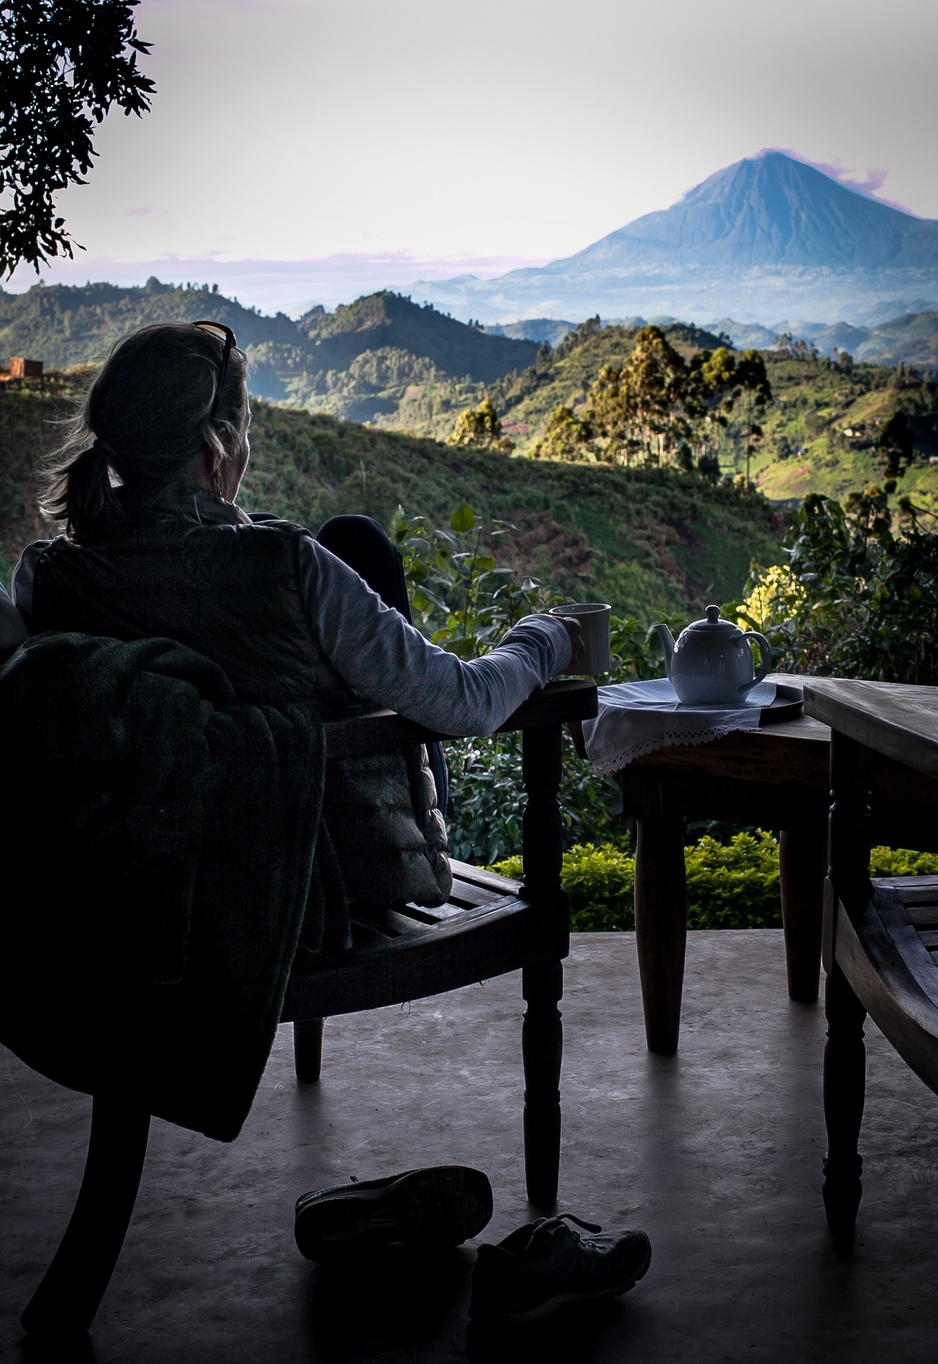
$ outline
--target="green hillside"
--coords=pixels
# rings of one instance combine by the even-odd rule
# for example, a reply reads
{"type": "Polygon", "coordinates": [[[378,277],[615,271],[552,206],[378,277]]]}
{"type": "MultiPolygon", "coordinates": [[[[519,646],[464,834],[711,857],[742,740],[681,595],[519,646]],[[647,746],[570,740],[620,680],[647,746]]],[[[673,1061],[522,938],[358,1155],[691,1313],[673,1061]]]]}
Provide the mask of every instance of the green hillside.
{"type": "MultiPolygon", "coordinates": [[[[173,286],[152,278],[140,289],[93,283],[82,287],[36,285],[21,296],[0,291],[0,358],[20,353],[58,367],[98,361],[119,337],[148,322],[211,316],[232,325],[250,356],[252,392],[271,401],[445,441],[462,413],[488,394],[517,453],[533,453],[551,412],[560,404],[580,411],[602,365],[620,366],[636,341],[638,325],[602,326],[596,317],[567,334],[554,348],[483,331],[392,293],[375,294],[329,313],[317,307],[295,322],[283,314],[268,318],[205,285],[173,286]]],[[[884,422],[901,406],[915,427],[916,457],[896,496],[911,494],[928,506],[938,502],[938,437],[935,430],[935,387],[908,371],[911,356],[927,371],[938,357],[938,313],[920,313],[891,320],[867,331],[839,325],[812,331],[817,340],[762,351],[775,397],[762,422],[765,432],[751,469],[758,487],[772,500],[791,503],[814,491],[843,496],[878,477],[876,440],[884,422]],[[872,353],[896,369],[858,359],[872,353]],[[822,350],[839,346],[832,360],[822,350]]],[[[726,337],[672,321],[661,326],[669,342],[686,358],[702,348],[713,350],[726,337]]],[[[723,473],[731,479],[743,470],[746,439],[742,426],[732,421],[719,436],[717,453],[723,473]]]]}
{"type": "Polygon", "coordinates": [[[489,384],[513,370],[533,362],[539,348],[536,342],[487,333],[480,328],[466,325],[440,313],[428,305],[420,306],[397,294],[381,292],[338,307],[331,314],[319,306],[299,319],[296,328],[312,342],[312,356],[320,373],[347,368],[364,352],[398,349],[414,357],[428,358],[440,374],[456,378],[465,377],[489,384]]]}
{"type": "MultiPolygon", "coordinates": [[[[556,583],[564,592],[611,601],[618,612],[650,622],[662,612],[697,611],[709,600],[736,598],[742,591],[751,558],[777,562],[779,525],[765,500],[666,469],[623,469],[511,458],[497,452],[448,447],[435,441],[257,403],[252,431],[252,463],[244,486],[243,505],[277,512],[314,527],[336,511],[365,511],[387,524],[397,505],[444,525],[460,501],[468,501],[480,517],[502,517],[518,527],[500,552],[503,561],[556,583]]],[[[66,395],[66,380],[47,389],[4,385],[0,391],[0,576],[6,582],[21,546],[41,530],[35,507],[36,472],[43,455],[55,441],[54,422],[66,395]]]]}
{"type": "MultiPolygon", "coordinates": [[[[763,435],[752,463],[751,475],[758,489],[773,501],[794,504],[812,492],[841,497],[882,478],[878,439],[884,423],[899,409],[907,416],[915,434],[914,460],[898,485],[894,499],[911,494],[919,504],[938,508],[938,384],[901,362],[895,369],[855,361],[846,353],[833,361],[802,342],[791,342],[783,348],[761,351],[774,397],[762,418],[763,435]]],[[[592,383],[603,364],[620,367],[634,345],[639,328],[601,327],[597,320],[579,326],[553,351],[543,350],[534,365],[485,389],[501,418],[503,434],[513,440],[519,453],[534,453],[550,413],[561,404],[581,413],[592,383]]],[[[745,468],[746,432],[737,412],[724,430],[712,430],[713,449],[725,478],[740,476],[745,468]]],[[[674,322],[661,328],[671,345],[686,358],[696,350],[716,348],[722,338],[674,322]]],[[[423,429],[412,411],[408,423],[415,429],[423,429]]]]}
{"type": "Polygon", "coordinates": [[[330,411],[348,419],[365,420],[396,409],[412,384],[441,383],[458,391],[467,382],[469,391],[533,362],[538,352],[537,343],[488,334],[393,293],[375,294],[330,313],[315,308],[297,323],[281,312],[270,318],[225,297],[208,285],[174,286],[152,278],[140,288],[122,288],[101,282],[78,287],[37,285],[20,295],[0,291],[0,358],[21,354],[60,369],[100,361],[119,338],[149,323],[213,318],[232,327],[249,358],[251,392],[266,399],[330,411]]]}
{"type": "MultiPolygon", "coordinates": [[[[603,364],[620,365],[633,346],[639,327],[619,325],[603,326],[597,316],[568,333],[554,350],[542,345],[533,364],[492,383],[474,386],[445,384],[438,381],[412,385],[405,394],[396,413],[384,414],[380,423],[392,429],[406,429],[444,439],[450,435],[460,411],[477,403],[485,394],[492,400],[502,420],[502,434],[513,442],[520,453],[531,453],[551,412],[557,405],[581,406],[593,381],[603,364]]],[[[722,343],[718,337],[691,325],[673,322],[661,328],[672,345],[686,357],[696,350],[715,347],[722,343]]]]}
{"type": "MultiPolygon", "coordinates": [[[[833,363],[823,357],[765,354],[774,399],[764,421],[765,435],[751,469],[758,488],[773,501],[799,502],[811,492],[839,498],[883,480],[882,454],[877,445],[884,423],[899,410],[906,415],[915,435],[914,458],[898,483],[893,500],[910,495],[918,505],[938,509],[938,384],[918,377],[901,364],[894,370],[871,364],[833,363]]],[[[741,433],[730,428],[728,458],[737,468],[741,464],[741,433]]]]}

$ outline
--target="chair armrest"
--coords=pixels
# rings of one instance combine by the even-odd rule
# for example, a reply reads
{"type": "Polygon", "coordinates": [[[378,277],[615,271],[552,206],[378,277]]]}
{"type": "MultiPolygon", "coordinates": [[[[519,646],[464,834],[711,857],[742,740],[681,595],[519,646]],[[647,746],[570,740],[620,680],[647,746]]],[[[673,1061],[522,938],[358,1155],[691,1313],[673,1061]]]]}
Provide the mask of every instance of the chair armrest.
{"type": "MultiPolygon", "coordinates": [[[[454,736],[430,730],[387,709],[364,708],[339,719],[327,721],[325,725],[327,750],[329,758],[358,756],[368,753],[398,749],[411,744],[445,740],[454,736]]],[[[499,729],[501,733],[595,717],[598,705],[596,685],[586,679],[554,680],[522,704],[499,729]]]]}

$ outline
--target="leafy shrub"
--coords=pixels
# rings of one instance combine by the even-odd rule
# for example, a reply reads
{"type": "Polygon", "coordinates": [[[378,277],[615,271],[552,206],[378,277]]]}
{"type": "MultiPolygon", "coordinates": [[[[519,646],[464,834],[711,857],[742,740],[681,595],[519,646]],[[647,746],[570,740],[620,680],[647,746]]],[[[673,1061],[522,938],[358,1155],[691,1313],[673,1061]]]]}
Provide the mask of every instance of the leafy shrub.
{"type": "MultiPolygon", "coordinates": [[[[898,595],[907,597],[898,613],[900,627],[935,609],[935,593],[925,600],[919,580],[929,575],[938,539],[912,528],[911,537],[895,539],[884,516],[881,493],[871,489],[844,509],[824,498],[807,499],[795,534],[789,538],[790,566],[755,572],[748,599],[738,609],[743,622],[761,627],[783,654],[781,666],[813,665],[811,670],[882,676],[871,668],[864,642],[848,635],[898,595]],[[914,557],[923,544],[927,552],[922,563],[914,557]]],[[[495,550],[501,551],[514,528],[509,522],[478,523],[469,505],[460,505],[446,530],[432,529],[423,518],[397,513],[390,532],[402,551],[415,617],[435,642],[467,659],[486,653],[520,617],[563,600],[553,587],[496,564],[495,550]]],[[[634,859],[619,817],[619,791],[612,780],[597,776],[566,743],[561,798],[566,843],[562,874],[571,898],[572,926],[577,931],[633,929],[634,859]]],[[[452,855],[521,877],[521,735],[510,734],[455,742],[447,748],[452,784],[448,825],[452,855]]],[[[685,849],[689,928],[777,926],[780,922],[777,840],[770,832],[744,830],[722,840],[707,833],[685,849]]],[[[660,642],[651,630],[633,619],[612,618],[613,681],[660,676],[663,670],[660,642]]],[[[874,875],[938,874],[938,856],[876,847],[871,868],[874,875]]],[[[913,667],[924,659],[934,633],[909,641],[885,639],[888,621],[879,624],[876,648],[884,650],[882,667],[913,667]]],[[[686,623],[685,618],[662,617],[676,636],[686,623]]]]}
{"type": "Polygon", "coordinates": [[[893,849],[877,845],[871,851],[870,873],[871,877],[881,877],[938,874],[938,854],[918,852],[904,849],[893,849]]]}
{"type": "MultiPolygon", "coordinates": [[[[517,732],[478,739],[470,738],[447,744],[446,753],[451,782],[451,799],[446,818],[451,856],[462,860],[484,865],[520,852],[522,841],[521,823],[525,797],[521,779],[521,734],[517,732]]],[[[560,793],[564,840],[567,845],[591,838],[624,838],[618,787],[610,778],[597,775],[589,764],[577,756],[569,739],[564,742],[564,767],[560,793]]]]}
{"type": "MultiPolygon", "coordinates": [[[[778,883],[778,842],[772,834],[758,829],[755,833],[737,833],[726,845],[707,835],[685,849],[689,928],[740,928],[777,926],[781,922],[778,883]]],[[[630,930],[634,928],[634,856],[624,848],[607,843],[576,845],[564,854],[562,876],[571,900],[571,925],[574,931],[630,930]]],[[[495,870],[512,877],[521,877],[521,858],[516,856],[498,863],[495,870]]]]}
{"type": "Polygon", "coordinates": [[[433,642],[465,659],[478,657],[495,646],[507,630],[526,614],[543,611],[564,599],[556,590],[528,576],[519,583],[515,569],[497,565],[494,552],[515,527],[509,521],[478,522],[470,506],[464,502],[455,510],[447,529],[430,527],[423,516],[407,517],[400,507],[393,518],[389,533],[401,552],[415,621],[433,642]]]}
{"type": "MultiPolygon", "coordinates": [[[[431,528],[423,517],[407,517],[400,508],[392,522],[390,534],[401,551],[415,620],[435,643],[465,659],[485,655],[520,618],[564,601],[562,595],[551,586],[496,563],[495,552],[501,552],[515,526],[506,521],[479,522],[465,502],[456,509],[447,529],[431,528]]],[[[451,779],[451,797],[447,821],[451,853],[458,859],[487,864],[520,851],[523,790],[521,779],[521,737],[518,733],[457,741],[446,746],[451,779]]],[[[611,839],[619,838],[619,792],[611,778],[598,776],[565,742],[561,797],[565,838],[568,843],[588,838],[611,839]]],[[[615,621],[613,639],[620,649],[612,678],[655,675],[651,648],[646,649],[649,633],[635,621],[615,621]]]]}
{"type": "Polygon", "coordinates": [[[885,491],[872,486],[863,493],[851,495],[843,504],[815,494],[805,500],[796,526],[783,543],[790,562],[783,568],[753,569],[747,598],[738,607],[740,622],[762,631],[772,645],[776,668],[795,672],[932,685],[938,684],[938,536],[924,529],[908,498],[901,501],[906,520],[900,534],[893,530],[885,491]]]}
{"type": "MultiPolygon", "coordinates": [[[[778,876],[778,842],[770,832],[739,832],[724,844],[707,834],[685,849],[689,928],[750,928],[779,927],[781,922],[778,876]]],[[[634,857],[628,849],[608,843],[597,845],[587,843],[574,846],[564,854],[562,876],[571,901],[571,927],[575,932],[634,930],[634,857]]],[[[875,876],[938,874],[938,855],[875,846],[871,856],[871,874],[875,876]]],[[[523,871],[520,855],[500,861],[493,870],[520,880],[523,871]]]]}
{"type": "Polygon", "coordinates": [[[778,842],[772,833],[760,830],[736,833],[728,843],[721,843],[707,834],[685,851],[688,900],[688,926],[692,928],[741,928],[777,926],[781,924],[778,879],[778,842]]]}

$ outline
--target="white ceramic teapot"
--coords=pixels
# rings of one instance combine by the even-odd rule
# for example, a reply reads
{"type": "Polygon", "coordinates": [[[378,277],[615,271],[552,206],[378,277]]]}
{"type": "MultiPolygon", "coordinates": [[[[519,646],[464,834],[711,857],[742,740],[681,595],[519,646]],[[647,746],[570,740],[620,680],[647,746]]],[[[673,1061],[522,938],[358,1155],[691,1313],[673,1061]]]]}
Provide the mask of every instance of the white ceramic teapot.
{"type": "Polygon", "coordinates": [[[753,686],[764,679],[771,666],[771,650],[764,636],[754,632],[743,632],[728,620],[720,620],[720,607],[712,604],[706,608],[706,618],[693,623],[683,630],[675,642],[667,626],[661,623],[654,626],[664,646],[667,675],[681,701],[696,705],[727,704],[741,701],[753,686]],[[755,673],[751,644],[754,640],[760,646],[760,669],[755,673]]]}

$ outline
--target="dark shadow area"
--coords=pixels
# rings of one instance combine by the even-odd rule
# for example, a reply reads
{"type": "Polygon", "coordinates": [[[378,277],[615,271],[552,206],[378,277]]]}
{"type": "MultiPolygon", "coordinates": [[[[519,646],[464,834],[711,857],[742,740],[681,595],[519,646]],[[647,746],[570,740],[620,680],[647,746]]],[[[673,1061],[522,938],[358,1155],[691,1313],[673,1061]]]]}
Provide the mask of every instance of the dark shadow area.
{"type": "Polygon", "coordinates": [[[460,1328],[462,1298],[466,1295],[474,1255],[466,1248],[429,1252],[396,1245],[380,1253],[312,1268],[304,1324],[317,1360],[370,1358],[374,1350],[384,1347],[423,1348],[436,1339],[460,1328]]]}
{"type": "Polygon", "coordinates": [[[85,1332],[79,1335],[58,1337],[52,1336],[42,1338],[25,1336],[20,1341],[21,1357],[23,1364],[102,1364],[100,1356],[96,1354],[91,1339],[85,1332]]]}
{"type": "Polygon", "coordinates": [[[469,1358],[476,1364],[518,1364],[522,1359],[538,1360],[540,1364],[583,1364],[605,1357],[602,1347],[611,1325],[618,1326],[616,1339],[623,1352],[623,1359],[628,1359],[628,1333],[621,1330],[628,1309],[615,1299],[605,1299],[595,1303],[572,1304],[541,1321],[499,1325],[470,1322],[465,1333],[469,1358]]]}

